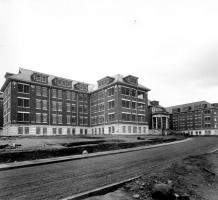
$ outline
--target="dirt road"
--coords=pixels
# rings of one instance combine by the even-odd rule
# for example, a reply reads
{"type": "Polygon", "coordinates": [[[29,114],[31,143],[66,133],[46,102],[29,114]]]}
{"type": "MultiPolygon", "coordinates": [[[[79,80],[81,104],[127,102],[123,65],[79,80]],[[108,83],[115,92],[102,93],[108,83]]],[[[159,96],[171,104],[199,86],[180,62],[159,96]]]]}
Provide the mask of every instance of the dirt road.
{"type": "Polygon", "coordinates": [[[214,137],[208,138],[195,138],[192,140],[187,142],[174,145],[139,151],[106,156],[58,163],[32,167],[3,171],[0,172],[0,199],[41,199],[59,199],[108,184],[126,179],[137,175],[148,174],[178,160],[190,155],[194,155],[204,153],[213,149],[218,148],[218,138],[214,137]]]}

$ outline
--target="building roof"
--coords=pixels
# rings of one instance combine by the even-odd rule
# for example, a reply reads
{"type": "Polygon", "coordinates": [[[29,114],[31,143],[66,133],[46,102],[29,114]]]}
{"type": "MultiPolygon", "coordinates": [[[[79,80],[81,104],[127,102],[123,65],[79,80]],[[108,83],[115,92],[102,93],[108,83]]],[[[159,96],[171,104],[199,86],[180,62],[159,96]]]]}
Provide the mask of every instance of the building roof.
{"type": "MultiPolygon", "coordinates": [[[[99,90],[100,90],[105,87],[108,87],[115,84],[115,83],[119,83],[127,85],[131,87],[136,86],[134,87],[138,87],[138,88],[143,90],[150,91],[150,89],[140,84],[134,85],[130,83],[129,83],[124,80],[127,76],[124,76],[120,74],[116,74],[116,75],[109,77],[113,79],[113,81],[106,85],[100,88],[99,89],[97,85],[95,85],[94,89],[93,87],[93,92],[99,90]]],[[[127,75],[130,76],[132,75],[127,75]]],[[[106,77],[108,77],[107,75],[106,77]]]]}
{"type": "MultiPolygon", "coordinates": [[[[48,76],[48,83],[44,84],[47,85],[53,86],[52,85],[52,81],[54,78],[58,78],[70,81],[72,81],[72,85],[75,85],[77,83],[81,83],[88,84],[89,91],[90,90],[92,90],[93,86],[94,85],[90,84],[73,80],[64,78],[63,77],[53,76],[55,75],[46,74],[44,73],[31,70],[22,68],[19,68],[19,73],[17,74],[12,74],[7,72],[5,76],[7,77],[6,81],[3,86],[2,85],[1,91],[3,91],[7,84],[7,79],[20,80],[26,82],[32,82],[31,77],[31,75],[35,73],[42,74],[48,76]]],[[[42,84],[44,83],[39,83],[42,84]]]]}
{"type": "MultiPolygon", "coordinates": [[[[1,89],[1,91],[5,91],[4,90],[10,80],[18,80],[26,82],[32,82],[31,77],[32,74],[36,73],[46,75],[48,78],[48,83],[44,85],[48,85],[52,86],[52,81],[54,78],[58,78],[67,80],[72,82],[72,85],[74,85],[77,83],[83,83],[88,85],[88,91],[91,92],[97,91],[98,90],[103,88],[98,88],[98,85],[90,84],[73,80],[60,77],[35,71],[27,69],[21,68],[19,68],[19,72],[18,74],[14,74],[10,73],[7,72],[5,76],[6,80],[1,89]]],[[[106,85],[107,87],[114,84],[115,83],[122,83],[126,85],[133,86],[132,84],[128,83],[124,80],[125,77],[119,74],[112,76],[113,80],[110,84],[106,85]]],[[[144,90],[149,91],[150,91],[150,89],[140,84],[138,84],[137,87],[144,90]]],[[[39,83],[42,84],[44,83],[39,83]]]]}
{"type": "Polygon", "coordinates": [[[193,110],[195,109],[195,107],[206,105],[205,104],[209,106],[206,108],[210,108],[214,106],[210,105],[212,104],[206,101],[197,101],[199,102],[195,102],[183,104],[169,107],[166,107],[166,110],[170,113],[172,113],[173,109],[175,109],[180,108],[181,110],[185,108],[190,107],[192,111],[193,110]]]}

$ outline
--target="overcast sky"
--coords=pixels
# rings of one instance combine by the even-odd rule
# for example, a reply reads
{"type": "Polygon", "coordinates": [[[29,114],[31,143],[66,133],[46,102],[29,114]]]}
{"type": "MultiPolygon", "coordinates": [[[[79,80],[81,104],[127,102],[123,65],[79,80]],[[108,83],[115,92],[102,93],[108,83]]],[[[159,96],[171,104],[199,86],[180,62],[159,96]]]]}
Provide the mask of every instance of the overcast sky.
{"type": "Polygon", "coordinates": [[[202,100],[206,100],[212,103],[218,101],[218,1],[201,0],[127,0],[20,0],[0,0],[0,84],[3,85],[5,72],[17,73],[20,67],[94,84],[104,76],[112,76],[116,74],[133,75],[139,77],[139,82],[150,88],[149,99],[154,100],[159,100],[161,105],[168,106],[202,100]]]}

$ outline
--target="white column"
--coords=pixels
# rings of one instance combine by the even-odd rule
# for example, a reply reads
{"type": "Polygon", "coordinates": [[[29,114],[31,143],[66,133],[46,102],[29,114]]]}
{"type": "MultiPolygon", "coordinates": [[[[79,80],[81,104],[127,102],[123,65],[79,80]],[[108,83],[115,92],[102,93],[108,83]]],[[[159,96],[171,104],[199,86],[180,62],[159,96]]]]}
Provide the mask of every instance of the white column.
{"type": "Polygon", "coordinates": [[[168,129],[168,118],[166,116],[166,129],[168,129]]]}

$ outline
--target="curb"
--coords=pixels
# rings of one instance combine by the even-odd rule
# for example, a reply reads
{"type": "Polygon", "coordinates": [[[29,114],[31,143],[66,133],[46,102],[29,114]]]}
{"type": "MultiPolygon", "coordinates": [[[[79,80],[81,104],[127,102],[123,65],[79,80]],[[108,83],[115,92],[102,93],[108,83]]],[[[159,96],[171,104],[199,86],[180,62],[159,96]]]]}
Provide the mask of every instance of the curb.
{"type": "Polygon", "coordinates": [[[14,169],[27,167],[55,163],[67,161],[83,159],[109,155],[124,153],[129,152],[138,151],[146,149],[150,149],[159,147],[172,145],[175,144],[182,143],[187,141],[192,140],[192,138],[188,138],[183,140],[178,141],[165,143],[154,145],[137,147],[133,148],[122,149],[109,151],[93,153],[89,154],[79,155],[67,156],[51,158],[41,159],[28,161],[16,162],[5,164],[0,164],[0,171],[2,171],[14,169]]]}
{"type": "Polygon", "coordinates": [[[96,189],[85,192],[79,193],[75,195],[70,196],[62,199],[60,200],[79,200],[93,196],[99,195],[100,192],[102,195],[107,193],[120,187],[126,183],[127,183],[141,177],[142,176],[135,176],[137,177],[130,178],[122,181],[107,185],[104,186],[96,189]]]}

